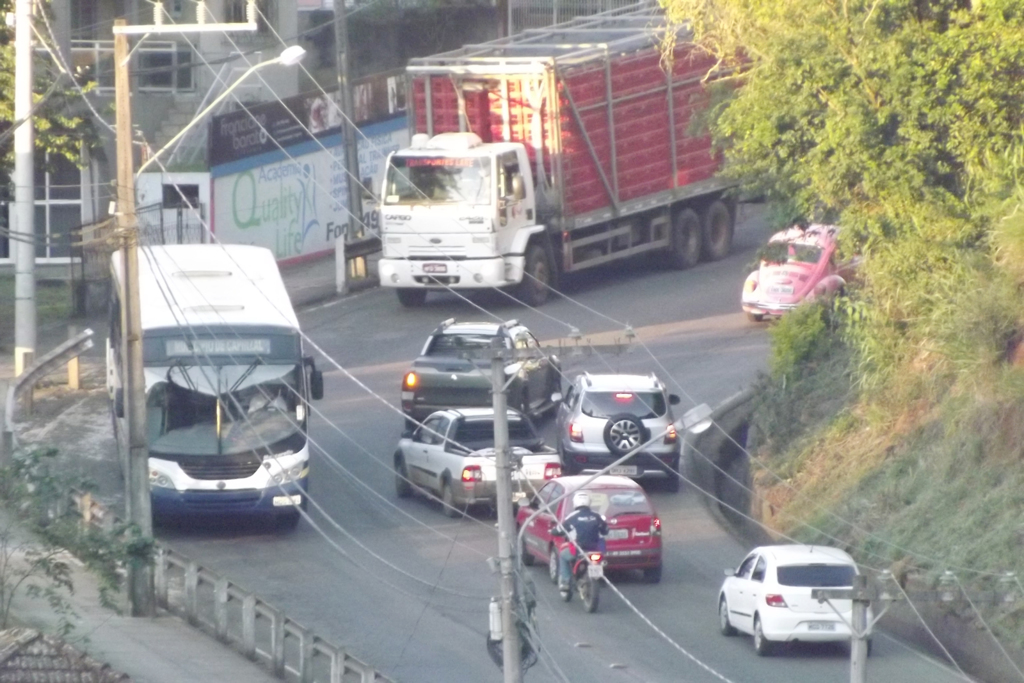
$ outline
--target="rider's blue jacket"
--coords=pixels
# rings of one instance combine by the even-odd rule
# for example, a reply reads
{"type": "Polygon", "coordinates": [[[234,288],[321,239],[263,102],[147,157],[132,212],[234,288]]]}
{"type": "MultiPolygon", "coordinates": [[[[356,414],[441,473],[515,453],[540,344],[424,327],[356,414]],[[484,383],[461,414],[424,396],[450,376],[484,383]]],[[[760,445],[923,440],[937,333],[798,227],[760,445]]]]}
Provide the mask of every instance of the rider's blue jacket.
{"type": "Polygon", "coordinates": [[[572,531],[575,531],[575,540],[582,550],[586,551],[599,550],[601,537],[608,533],[608,527],[604,519],[587,506],[582,506],[578,508],[563,521],[563,526],[573,539],[572,531]]]}

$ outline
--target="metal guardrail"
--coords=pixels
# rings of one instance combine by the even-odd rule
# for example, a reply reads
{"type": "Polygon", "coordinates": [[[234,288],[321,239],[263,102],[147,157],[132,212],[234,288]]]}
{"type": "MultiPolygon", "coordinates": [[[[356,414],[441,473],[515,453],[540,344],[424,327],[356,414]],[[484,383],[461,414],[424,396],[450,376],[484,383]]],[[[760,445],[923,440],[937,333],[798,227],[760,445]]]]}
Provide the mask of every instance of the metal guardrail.
{"type": "Polygon", "coordinates": [[[0,429],[0,459],[7,459],[13,454],[14,446],[13,426],[16,403],[19,397],[27,391],[31,392],[39,381],[58,367],[93,347],[93,330],[87,329],[47,353],[18,376],[8,388],[4,410],[2,429],[0,429]]]}
{"type": "MultiPolygon", "coordinates": [[[[159,606],[250,659],[267,667],[280,679],[303,683],[395,683],[375,669],[319,636],[265,601],[222,576],[175,551],[157,544],[154,577],[156,600],[159,606]]],[[[87,493],[73,492],[71,498],[84,523],[110,530],[118,521],[111,512],[87,493]]]]}

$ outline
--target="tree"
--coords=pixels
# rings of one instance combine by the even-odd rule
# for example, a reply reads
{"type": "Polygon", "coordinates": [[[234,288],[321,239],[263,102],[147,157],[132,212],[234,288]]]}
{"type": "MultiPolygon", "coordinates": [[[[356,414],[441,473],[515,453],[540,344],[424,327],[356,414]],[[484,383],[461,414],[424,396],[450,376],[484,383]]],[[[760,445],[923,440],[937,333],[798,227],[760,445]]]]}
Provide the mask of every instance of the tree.
{"type": "MultiPolygon", "coordinates": [[[[37,150],[62,155],[76,164],[80,162],[82,145],[91,143],[93,132],[89,120],[80,114],[81,104],[78,93],[67,76],[61,76],[59,69],[46,53],[40,54],[38,49],[33,67],[34,80],[33,101],[40,104],[33,114],[37,150]]],[[[0,28],[0,174],[8,177],[13,168],[13,135],[9,134],[14,121],[15,61],[14,28],[5,25],[0,28]]],[[[0,13],[14,13],[14,0],[0,0],[0,13]]],[[[37,6],[37,12],[50,11],[48,2],[37,6]]],[[[46,36],[45,26],[37,19],[39,34],[46,36]]]]}
{"type": "Polygon", "coordinates": [[[871,370],[883,373],[911,357],[922,345],[939,346],[949,356],[955,331],[945,321],[965,314],[987,316],[976,328],[996,336],[976,339],[969,353],[990,353],[1021,312],[1003,307],[978,308],[963,294],[994,278],[990,231],[1023,197],[1017,186],[1024,140],[1024,3],[1014,0],[973,3],[961,0],[663,0],[670,22],[689,24],[697,42],[737,72],[732,85],[707,115],[709,126],[726,159],[726,173],[768,197],[787,216],[839,221],[847,228],[844,246],[867,255],[857,345],[871,370]]]}

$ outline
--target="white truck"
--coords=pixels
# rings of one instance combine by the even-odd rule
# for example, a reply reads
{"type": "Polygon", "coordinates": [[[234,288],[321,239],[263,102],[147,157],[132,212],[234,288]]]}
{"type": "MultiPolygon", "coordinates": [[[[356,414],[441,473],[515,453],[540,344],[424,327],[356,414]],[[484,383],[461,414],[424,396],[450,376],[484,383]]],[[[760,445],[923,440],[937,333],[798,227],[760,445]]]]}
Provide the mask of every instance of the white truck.
{"type": "Polygon", "coordinates": [[[381,199],[382,260],[378,269],[382,286],[395,288],[402,305],[421,306],[430,290],[518,286],[518,296],[533,306],[543,303],[561,275],[645,253],[658,253],[670,267],[687,268],[701,260],[721,259],[730,251],[736,207],[726,192],[733,185],[716,177],[720,164],[707,135],[693,133],[691,121],[707,99],[705,80],[714,63],[680,36],[670,70],[663,69],[661,34],[650,27],[665,24],[660,11],[647,4],[629,10],[601,14],[552,27],[409,62],[411,145],[389,155],[381,199]]]}

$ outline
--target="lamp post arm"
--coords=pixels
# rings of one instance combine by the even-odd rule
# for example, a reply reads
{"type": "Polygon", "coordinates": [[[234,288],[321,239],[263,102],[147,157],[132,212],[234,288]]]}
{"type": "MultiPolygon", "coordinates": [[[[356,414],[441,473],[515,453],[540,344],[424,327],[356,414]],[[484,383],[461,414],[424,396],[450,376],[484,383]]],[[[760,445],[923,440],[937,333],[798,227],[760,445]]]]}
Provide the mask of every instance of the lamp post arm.
{"type": "Polygon", "coordinates": [[[136,179],[154,161],[178,141],[196,124],[201,120],[218,105],[240,84],[251,74],[262,67],[279,62],[281,58],[274,58],[253,65],[248,69],[233,83],[196,116],[158,151],[147,159],[140,167],[136,173],[136,179]]]}

